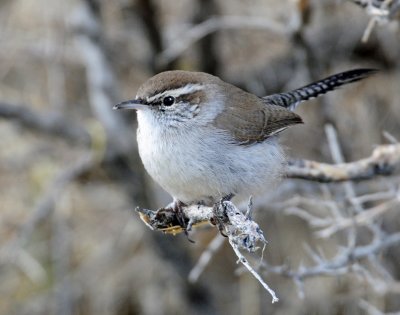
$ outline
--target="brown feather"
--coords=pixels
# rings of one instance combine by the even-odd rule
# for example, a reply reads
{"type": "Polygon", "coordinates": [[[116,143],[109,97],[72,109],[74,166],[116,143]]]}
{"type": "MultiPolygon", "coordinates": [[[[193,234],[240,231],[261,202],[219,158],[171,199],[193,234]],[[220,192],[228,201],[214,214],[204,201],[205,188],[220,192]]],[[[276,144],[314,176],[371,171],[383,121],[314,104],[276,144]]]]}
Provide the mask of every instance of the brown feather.
{"type": "Polygon", "coordinates": [[[229,95],[229,104],[226,104],[225,110],[218,115],[214,122],[214,126],[229,132],[236,143],[243,144],[250,144],[263,141],[272,136],[282,131],[292,125],[302,123],[301,117],[287,109],[283,107],[269,104],[260,98],[252,94],[246,92],[232,85],[225,83],[223,88],[226,95],[229,95]]]}

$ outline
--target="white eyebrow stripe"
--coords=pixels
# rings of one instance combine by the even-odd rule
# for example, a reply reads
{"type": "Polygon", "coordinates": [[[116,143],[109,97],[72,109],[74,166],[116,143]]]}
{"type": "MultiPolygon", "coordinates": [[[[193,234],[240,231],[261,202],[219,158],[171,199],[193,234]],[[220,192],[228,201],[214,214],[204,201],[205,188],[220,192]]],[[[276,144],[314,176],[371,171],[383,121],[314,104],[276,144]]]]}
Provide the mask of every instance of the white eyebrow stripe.
{"type": "Polygon", "coordinates": [[[198,91],[203,90],[204,86],[200,84],[188,84],[184,86],[176,89],[171,90],[167,90],[163,92],[147,98],[146,101],[149,103],[157,99],[163,98],[161,97],[169,95],[167,96],[180,97],[178,96],[189,94],[198,91]]]}

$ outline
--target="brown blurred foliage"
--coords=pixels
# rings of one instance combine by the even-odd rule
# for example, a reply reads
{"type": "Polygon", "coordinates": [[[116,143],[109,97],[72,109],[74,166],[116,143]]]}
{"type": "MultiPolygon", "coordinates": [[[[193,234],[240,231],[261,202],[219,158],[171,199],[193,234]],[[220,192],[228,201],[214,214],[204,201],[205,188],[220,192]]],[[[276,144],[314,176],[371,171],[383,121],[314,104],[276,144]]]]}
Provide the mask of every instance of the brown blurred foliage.
{"type": "MultiPolygon", "coordinates": [[[[295,88],[333,73],[357,67],[381,68],[379,75],[301,106],[299,112],[307,124],[286,131],[282,138],[289,156],[333,162],[324,127],[328,123],[336,128],[339,142],[346,162],[368,156],[374,146],[385,142],[383,130],[400,139],[400,37],[396,20],[376,24],[366,43],[361,39],[371,17],[366,10],[349,1],[207,0],[127,0],[111,1],[89,0],[54,1],[36,0],[5,0],[0,2],[0,201],[0,314],[152,314],[378,314],[400,311],[400,247],[394,245],[372,253],[362,261],[333,270],[329,276],[318,274],[303,281],[302,298],[294,279],[265,267],[264,277],[280,296],[280,303],[271,305],[269,296],[251,276],[236,269],[235,257],[226,244],[222,245],[196,283],[188,282],[188,275],[201,254],[216,234],[215,228],[198,228],[190,235],[197,243],[189,243],[184,235],[170,236],[150,231],[131,211],[138,205],[155,209],[168,203],[170,198],[145,174],[136,150],[134,115],[110,111],[115,102],[133,98],[139,85],[155,73],[168,69],[207,71],[260,96],[295,88]]],[[[398,192],[399,175],[353,184],[322,184],[285,179],[273,193],[257,200],[257,218],[269,242],[263,258],[270,266],[286,265],[296,271],[314,264],[308,246],[327,259],[334,257],[340,248],[369,244],[377,229],[382,237],[400,231],[398,192]],[[310,220],[289,209],[297,208],[329,219],[329,206],[349,215],[373,208],[383,202],[390,202],[385,209],[359,226],[349,226],[326,237],[318,237],[310,220]]]]}

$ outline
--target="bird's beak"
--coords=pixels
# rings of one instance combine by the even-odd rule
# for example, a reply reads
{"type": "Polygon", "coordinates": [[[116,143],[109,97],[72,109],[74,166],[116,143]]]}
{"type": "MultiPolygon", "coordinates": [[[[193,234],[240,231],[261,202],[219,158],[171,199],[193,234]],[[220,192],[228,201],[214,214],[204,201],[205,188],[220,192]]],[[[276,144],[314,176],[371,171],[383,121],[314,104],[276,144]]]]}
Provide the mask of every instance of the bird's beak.
{"type": "Polygon", "coordinates": [[[122,102],[118,104],[113,107],[114,110],[125,109],[133,109],[137,110],[144,109],[148,108],[148,105],[144,104],[143,101],[143,100],[136,99],[134,100],[130,100],[122,102]]]}

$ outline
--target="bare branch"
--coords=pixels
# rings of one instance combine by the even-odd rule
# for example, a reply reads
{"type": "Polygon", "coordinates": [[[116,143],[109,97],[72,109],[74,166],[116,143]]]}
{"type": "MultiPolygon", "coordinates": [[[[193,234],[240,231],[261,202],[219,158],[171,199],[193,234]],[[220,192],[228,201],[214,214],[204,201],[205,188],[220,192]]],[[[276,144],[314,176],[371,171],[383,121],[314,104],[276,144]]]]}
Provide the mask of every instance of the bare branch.
{"type": "MultiPolygon", "coordinates": [[[[337,132],[335,128],[332,124],[325,124],[325,131],[330,149],[333,160],[336,163],[344,163],[345,161],[339,141],[337,132]]],[[[355,245],[357,236],[356,237],[355,222],[356,221],[352,220],[352,228],[348,230],[347,239],[347,246],[352,249],[355,245]]],[[[354,200],[353,198],[357,196],[352,182],[344,182],[342,185],[344,189],[346,197],[349,201],[354,200]]],[[[362,211],[362,205],[356,202],[352,202],[353,207],[348,207],[347,211],[351,217],[354,213],[358,213],[362,211]]]]}
{"type": "Polygon", "coordinates": [[[369,0],[350,0],[354,3],[364,8],[367,14],[371,17],[362,37],[362,42],[365,43],[369,40],[370,35],[376,24],[386,24],[395,18],[400,9],[400,0],[385,0],[381,1],[369,0]]]}
{"type": "Polygon", "coordinates": [[[366,180],[378,175],[384,175],[386,176],[392,174],[400,164],[400,144],[391,144],[389,145],[381,145],[374,149],[371,156],[354,162],[334,164],[321,163],[307,160],[302,160],[290,161],[286,174],[290,178],[298,178],[322,182],[338,182],[352,180],[366,180]]]}
{"type": "MultiPolygon", "coordinates": [[[[244,249],[249,252],[254,252],[259,249],[257,243],[262,243],[265,248],[266,241],[262,232],[257,223],[237,209],[235,205],[231,202],[226,200],[223,200],[211,207],[200,205],[182,206],[182,214],[188,228],[206,221],[213,221],[224,234],[228,237],[229,243],[238,258],[238,262],[242,263],[269,293],[272,297],[272,303],[276,302],[279,300],[274,292],[254,269],[239,249],[244,249]]],[[[182,218],[178,219],[175,211],[171,208],[164,208],[154,211],[136,208],[141,218],[152,230],[160,230],[166,233],[178,233],[186,230],[181,225],[182,218]]],[[[247,214],[252,213],[249,208],[247,214]]],[[[251,202],[249,202],[250,209],[251,202]]]]}
{"type": "Polygon", "coordinates": [[[254,269],[249,263],[247,259],[242,255],[238,248],[236,244],[234,244],[229,238],[229,242],[238,258],[239,258],[239,262],[243,264],[247,269],[261,284],[264,288],[264,289],[268,291],[272,297],[272,303],[278,302],[279,300],[275,293],[254,269]]]}
{"type": "Polygon", "coordinates": [[[360,260],[376,254],[381,251],[389,247],[396,245],[400,243],[400,232],[386,236],[382,236],[378,239],[373,240],[370,244],[363,246],[358,246],[351,249],[347,248],[340,250],[336,256],[330,260],[324,260],[314,266],[306,267],[301,267],[297,270],[292,270],[285,266],[270,266],[265,263],[261,266],[265,269],[266,273],[271,273],[302,281],[307,278],[324,275],[329,276],[335,276],[346,273],[351,270],[351,266],[360,260]]]}
{"type": "Polygon", "coordinates": [[[324,238],[328,238],[339,231],[351,227],[354,223],[358,226],[366,225],[370,223],[375,219],[381,216],[386,212],[391,209],[395,206],[399,204],[399,197],[385,202],[378,205],[374,207],[359,213],[353,217],[343,218],[335,220],[331,225],[324,229],[317,232],[317,236],[324,238]]]}

